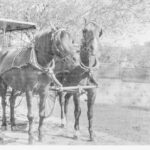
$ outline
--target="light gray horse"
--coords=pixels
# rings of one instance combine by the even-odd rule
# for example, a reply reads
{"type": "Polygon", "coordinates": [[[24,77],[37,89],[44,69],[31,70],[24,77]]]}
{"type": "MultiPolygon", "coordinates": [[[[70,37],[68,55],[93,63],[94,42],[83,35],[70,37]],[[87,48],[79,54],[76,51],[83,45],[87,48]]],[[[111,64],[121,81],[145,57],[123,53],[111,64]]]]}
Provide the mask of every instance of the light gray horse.
{"type": "MultiPolygon", "coordinates": [[[[102,29],[94,22],[86,22],[85,20],[85,24],[82,35],[82,39],[80,51],[80,64],[74,68],[68,73],[67,72],[65,76],[62,72],[62,74],[57,74],[58,78],[63,85],[64,86],[77,86],[82,85],[80,86],[96,85],[97,87],[96,78],[94,77],[99,65],[97,64],[99,64],[97,58],[99,52],[100,54],[100,46],[99,39],[102,35],[102,29]]],[[[60,93],[60,97],[61,113],[62,124],[64,119],[67,119],[68,105],[69,100],[72,95],[75,107],[74,114],[75,118],[75,122],[74,127],[75,133],[74,138],[76,139],[78,138],[79,126],[79,118],[81,114],[80,99],[80,92],[78,91],[74,93],[68,93],[64,95],[61,91],[60,93]],[[64,101],[63,99],[63,95],[65,99],[64,101]]],[[[88,131],[89,129],[90,139],[91,141],[94,140],[93,125],[93,109],[96,96],[96,89],[93,88],[84,90],[87,94],[87,106],[88,110],[87,113],[89,125],[88,131]]],[[[62,126],[64,126],[63,123],[62,126]]]]}

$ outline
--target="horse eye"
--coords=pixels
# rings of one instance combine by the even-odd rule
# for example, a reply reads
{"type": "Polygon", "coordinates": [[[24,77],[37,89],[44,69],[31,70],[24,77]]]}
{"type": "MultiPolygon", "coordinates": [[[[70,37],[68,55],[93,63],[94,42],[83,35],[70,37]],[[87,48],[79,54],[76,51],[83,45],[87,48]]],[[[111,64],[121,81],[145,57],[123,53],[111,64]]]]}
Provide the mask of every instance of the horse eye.
{"type": "Polygon", "coordinates": [[[92,45],[91,44],[90,49],[94,50],[92,49],[94,49],[92,45]]]}
{"type": "Polygon", "coordinates": [[[87,49],[89,53],[91,50],[90,48],[87,49]]]}
{"type": "Polygon", "coordinates": [[[83,29],[82,32],[85,33],[87,32],[87,29],[83,29]]]}

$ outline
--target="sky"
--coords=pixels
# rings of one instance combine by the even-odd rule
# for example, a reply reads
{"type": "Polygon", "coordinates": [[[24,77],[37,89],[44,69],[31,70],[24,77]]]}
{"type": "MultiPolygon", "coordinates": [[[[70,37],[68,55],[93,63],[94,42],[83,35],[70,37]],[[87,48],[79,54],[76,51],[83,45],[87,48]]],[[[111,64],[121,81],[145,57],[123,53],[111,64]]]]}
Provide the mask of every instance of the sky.
{"type": "Polygon", "coordinates": [[[132,24],[128,25],[128,28],[124,29],[127,31],[123,31],[121,35],[117,35],[115,34],[107,35],[105,33],[101,40],[105,44],[109,43],[114,46],[120,46],[129,48],[133,46],[132,45],[136,44],[143,45],[147,42],[150,42],[150,24],[147,23],[146,25],[132,24]]]}

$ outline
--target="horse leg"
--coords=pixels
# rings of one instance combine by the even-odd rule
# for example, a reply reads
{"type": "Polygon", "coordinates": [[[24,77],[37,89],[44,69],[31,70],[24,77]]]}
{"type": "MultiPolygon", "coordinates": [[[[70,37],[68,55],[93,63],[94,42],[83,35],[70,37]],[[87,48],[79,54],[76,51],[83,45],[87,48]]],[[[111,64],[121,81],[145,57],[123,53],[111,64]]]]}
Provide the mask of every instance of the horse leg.
{"type": "Polygon", "coordinates": [[[74,135],[74,139],[78,139],[79,133],[79,118],[81,114],[80,99],[79,101],[78,94],[74,94],[73,98],[75,107],[74,113],[75,119],[74,129],[75,131],[74,135]]]}
{"type": "Polygon", "coordinates": [[[39,119],[40,117],[39,121],[39,125],[38,129],[39,133],[38,138],[41,143],[43,140],[43,125],[44,119],[46,116],[44,115],[46,115],[45,111],[46,97],[47,99],[46,95],[47,97],[47,92],[40,92],[40,94],[38,95],[40,95],[39,110],[39,119]]]}
{"type": "Polygon", "coordinates": [[[7,129],[7,125],[6,120],[7,122],[6,117],[6,95],[7,91],[7,87],[5,84],[5,86],[2,90],[1,96],[2,98],[1,102],[2,106],[2,125],[1,125],[3,130],[6,130],[7,129]]]}
{"type": "Polygon", "coordinates": [[[59,98],[59,102],[61,110],[61,126],[62,128],[65,127],[66,124],[66,120],[64,112],[64,96],[63,92],[59,92],[58,94],[59,98]]]}
{"type": "Polygon", "coordinates": [[[33,123],[34,117],[32,109],[32,92],[31,91],[27,91],[26,94],[27,105],[28,111],[27,116],[29,123],[29,128],[28,133],[29,137],[28,140],[29,144],[33,144],[34,140],[33,129],[33,123]]]}
{"type": "Polygon", "coordinates": [[[87,104],[88,109],[87,113],[89,125],[88,129],[89,131],[90,137],[90,141],[93,141],[94,140],[93,125],[93,109],[96,96],[96,91],[92,89],[88,90],[87,92],[88,96],[87,94],[88,99],[87,104]]]}
{"type": "Polygon", "coordinates": [[[72,95],[73,94],[68,93],[66,94],[64,99],[65,99],[64,107],[64,111],[66,122],[66,127],[68,122],[67,116],[68,112],[68,108],[69,100],[72,95]]]}
{"type": "Polygon", "coordinates": [[[15,122],[14,111],[16,96],[13,94],[15,94],[15,90],[13,89],[11,93],[11,95],[9,99],[10,103],[10,115],[11,129],[12,131],[15,130],[16,125],[15,122]]]}
{"type": "Polygon", "coordinates": [[[0,144],[3,144],[4,142],[3,136],[1,130],[0,132],[0,144]]]}
{"type": "Polygon", "coordinates": [[[6,120],[7,122],[6,115],[6,97],[4,96],[2,96],[2,112],[3,110],[2,115],[2,125],[1,125],[3,130],[6,130],[7,129],[7,125],[6,120]]]}

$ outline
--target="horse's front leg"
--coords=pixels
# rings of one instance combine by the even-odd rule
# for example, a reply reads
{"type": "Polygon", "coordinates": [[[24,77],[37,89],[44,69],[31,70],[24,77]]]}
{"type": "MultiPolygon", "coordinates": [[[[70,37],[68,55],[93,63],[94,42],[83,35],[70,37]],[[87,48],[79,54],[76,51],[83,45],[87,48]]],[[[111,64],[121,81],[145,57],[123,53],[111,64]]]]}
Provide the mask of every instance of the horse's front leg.
{"type": "Polygon", "coordinates": [[[29,144],[33,144],[34,140],[33,129],[33,125],[34,117],[32,107],[32,92],[31,91],[27,91],[26,94],[27,105],[28,111],[27,115],[29,123],[28,136],[29,134],[28,140],[29,144]]]}
{"type": "Polygon", "coordinates": [[[15,102],[16,98],[15,94],[15,90],[13,89],[11,93],[11,95],[9,99],[10,103],[10,115],[11,129],[12,131],[15,130],[16,126],[15,121],[15,115],[14,117],[15,113],[14,115],[15,112],[14,111],[15,107],[14,109],[15,105],[15,102]]]}
{"type": "Polygon", "coordinates": [[[40,117],[39,121],[39,125],[38,129],[39,133],[38,138],[41,143],[43,140],[43,126],[44,118],[46,117],[45,106],[47,98],[46,100],[48,92],[48,89],[39,93],[40,98],[39,107],[39,119],[40,117]]]}
{"type": "Polygon", "coordinates": [[[89,131],[90,137],[90,141],[93,141],[94,140],[93,125],[93,109],[96,96],[96,90],[91,89],[87,91],[87,95],[88,93],[87,98],[88,98],[87,105],[88,109],[87,113],[89,125],[88,129],[89,131]]]}
{"type": "Polygon", "coordinates": [[[74,94],[73,98],[75,107],[74,113],[75,119],[74,129],[75,131],[74,135],[74,139],[77,139],[79,135],[79,118],[81,114],[80,100],[78,94],[74,94]]]}
{"type": "Polygon", "coordinates": [[[64,112],[64,96],[63,92],[59,92],[58,94],[59,98],[59,102],[61,110],[61,126],[62,128],[65,127],[66,124],[66,120],[64,112]]]}
{"type": "Polygon", "coordinates": [[[68,112],[68,108],[70,97],[73,95],[71,93],[67,93],[64,98],[65,99],[64,106],[64,113],[66,121],[66,127],[68,123],[68,117],[67,116],[68,112]]]}
{"type": "Polygon", "coordinates": [[[3,144],[4,142],[3,135],[1,131],[0,132],[0,144],[3,144]]]}

